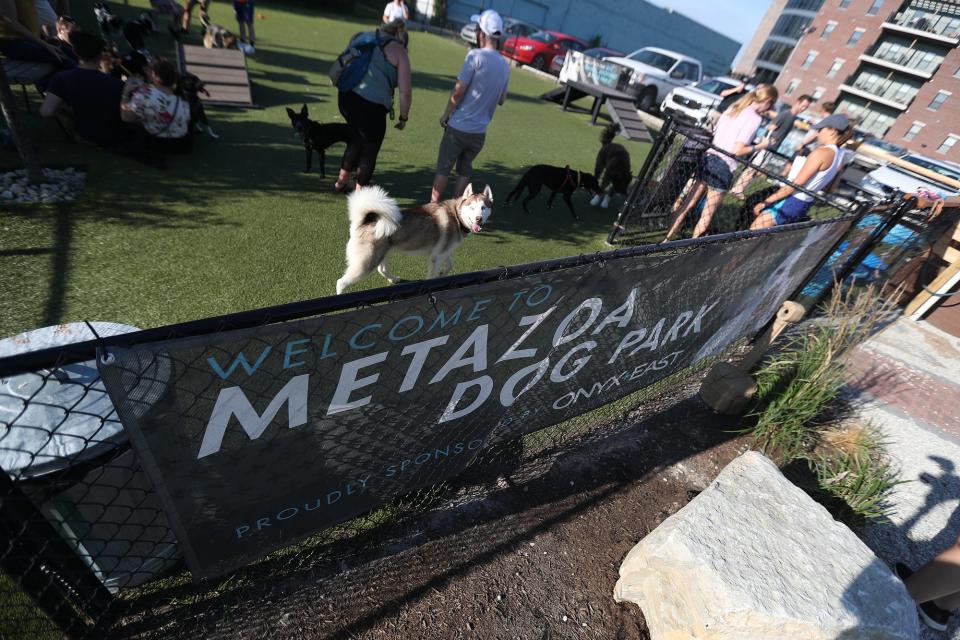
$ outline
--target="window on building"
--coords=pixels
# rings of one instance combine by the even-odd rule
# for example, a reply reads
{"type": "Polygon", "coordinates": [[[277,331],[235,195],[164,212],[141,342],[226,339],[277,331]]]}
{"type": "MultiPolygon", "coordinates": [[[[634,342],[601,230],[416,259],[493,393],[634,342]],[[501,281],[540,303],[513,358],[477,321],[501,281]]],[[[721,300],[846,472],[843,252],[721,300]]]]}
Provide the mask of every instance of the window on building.
{"type": "Polygon", "coordinates": [[[883,5],[885,0],[874,0],[868,10],[867,15],[873,16],[877,14],[883,5]]]}
{"type": "Polygon", "coordinates": [[[955,72],[954,72],[953,76],[956,78],[960,78],[960,68],[959,66],[955,72]]]}
{"type": "Polygon", "coordinates": [[[839,8],[842,9],[846,9],[849,5],[851,0],[840,0],[839,4],[839,8]]]}
{"type": "Polygon", "coordinates": [[[812,22],[812,18],[804,16],[792,15],[782,15],[778,19],[771,31],[771,35],[797,40],[804,34],[812,22]]]}
{"type": "Polygon", "coordinates": [[[856,28],[848,40],[846,44],[847,47],[852,47],[856,45],[859,41],[863,35],[865,29],[856,28]]]}
{"type": "Polygon", "coordinates": [[[819,101],[822,97],[826,90],[822,87],[817,87],[810,96],[815,100],[813,101],[819,101]]]}
{"type": "Polygon", "coordinates": [[[789,96],[793,94],[799,86],[800,82],[798,79],[792,79],[785,90],[785,94],[789,96]]]}
{"type": "Polygon", "coordinates": [[[833,32],[837,25],[837,23],[833,21],[829,21],[823,29],[820,36],[820,39],[823,40],[827,39],[832,32],[833,32]]]}
{"type": "Polygon", "coordinates": [[[793,45],[774,41],[766,41],[758,54],[757,59],[781,66],[785,64],[793,50],[793,45]]]}
{"type": "Polygon", "coordinates": [[[925,125],[920,122],[913,122],[911,126],[908,131],[904,134],[903,139],[908,141],[912,141],[925,125]]]}
{"type": "Polygon", "coordinates": [[[899,112],[893,112],[889,108],[879,105],[867,107],[862,101],[844,98],[837,106],[837,112],[846,113],[857,121],[857,129],[878,137],[883,137],[894,123],[899,112]]]}
{"type": "Polygon", "coordinates": [[[763,68],[758,67],[753,77],[754,82],[757,83],[774,84],[778,78],[779,72],[771,69],[763,68]]]}
{"type": "Polygon", "coordinates": [[[827,73],[827,78],[834,78],[837,74],[843,65],[845,61],[842,59],[836,59],[833,63],[827,73]]]}
{"type": "Polygon", "coordinates": [[[814,51],[810,51],[807,55],[801,67],[801,68],[805,69],[809,69],[812,64],[816,58],[819,52],[814,51]]]}
{"type": "Polygon", "coordinates": [[[950,94],[949,92],[943,91],[941,89],[933,99],[928,106],[929,109],[934,110],[938,110],[942,104],[946,101],[950,94]]]}
{"type": "Polygon", "coordinates": [[[945,154],[949,152],[960,138],[960,136],[953,134],[949,134],[945,139],[938,148],[937,151],[942,154],[945,154]]]}
{"type": "Polygon", "coordinates": [[[812,11],[817,11],[823,6],[823,0],[788,0],[785,9],[798,9],[812,11]]]}

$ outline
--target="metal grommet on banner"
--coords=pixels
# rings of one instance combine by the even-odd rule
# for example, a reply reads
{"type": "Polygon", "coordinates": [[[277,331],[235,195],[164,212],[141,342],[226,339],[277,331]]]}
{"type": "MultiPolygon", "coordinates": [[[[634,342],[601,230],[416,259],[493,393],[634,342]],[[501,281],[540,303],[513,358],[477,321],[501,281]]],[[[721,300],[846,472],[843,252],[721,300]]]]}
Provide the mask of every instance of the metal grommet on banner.
{"type": "Polygon", "coordinates": [[[112,353],[108,352],[103,352],[99,359],[100,362],[105,365],[113,365],[116,361],[116,357],[112,353]]]}
{"type": "Polygon", "coordinates": [[[438,306],[436,297],[433,292],[430,292],[427,299],[433,307],[435,312],[439,315],[440,311],[438,306]]]}

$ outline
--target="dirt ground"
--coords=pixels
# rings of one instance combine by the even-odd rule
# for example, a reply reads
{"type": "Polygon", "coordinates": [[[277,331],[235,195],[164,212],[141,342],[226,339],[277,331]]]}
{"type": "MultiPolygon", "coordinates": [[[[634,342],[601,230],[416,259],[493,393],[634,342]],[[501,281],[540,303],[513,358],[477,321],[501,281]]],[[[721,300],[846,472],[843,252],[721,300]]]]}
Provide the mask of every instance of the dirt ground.
{"type": "Polygon", "coordinates": [[[512,486],[490,482],[485,495],[437,508],[380,549],[342,558],[338,569],[322,575],[311,571],[275,584],[255,596],[260,606],[251,612],[249,591],[225,611],[209,611],[193,618],[191,637],[406,639],[602,639],[635,640],[649,638],[643,617],[635,605],[614,603],[612,593],[624,555],[644,536],[706,486],[730,460],[746,449],[749,441],[691,397],[663,413],[625,415],[621,429],[594,434],[576,448],[529,463],[512,476],[512,486]]]}

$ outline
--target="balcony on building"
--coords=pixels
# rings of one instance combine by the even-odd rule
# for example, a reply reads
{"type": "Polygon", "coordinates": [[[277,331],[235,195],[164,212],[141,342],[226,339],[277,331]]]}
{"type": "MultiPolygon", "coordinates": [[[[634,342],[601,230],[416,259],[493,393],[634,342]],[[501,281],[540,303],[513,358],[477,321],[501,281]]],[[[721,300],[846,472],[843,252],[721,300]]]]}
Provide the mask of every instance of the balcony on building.
{"type": "Polygon", "coordinates": [[[882,26],[886,30],[955,46],[960,43],[960,6],[951,2],[939,2],[928,0],[913,0],[905,10],[895,12],[882,26]]]}
{"type": "Polygon", "coordinates": [[[860,60],[882,68],[909,75],[924,80],[930,80],[937,71],[945,56],[946,50],[942,53],[926,49],[913,48],[888,40],[882,40],[859,56],[860,60]]]}
{"type": "Polygon", "coordinates": [[[840,91],[902,112],[907,110],[919,91],[919,87],[896,79],[884,78],[872,73],[862,71],[847,78],[845,82],[838,87],[840,91]]]}

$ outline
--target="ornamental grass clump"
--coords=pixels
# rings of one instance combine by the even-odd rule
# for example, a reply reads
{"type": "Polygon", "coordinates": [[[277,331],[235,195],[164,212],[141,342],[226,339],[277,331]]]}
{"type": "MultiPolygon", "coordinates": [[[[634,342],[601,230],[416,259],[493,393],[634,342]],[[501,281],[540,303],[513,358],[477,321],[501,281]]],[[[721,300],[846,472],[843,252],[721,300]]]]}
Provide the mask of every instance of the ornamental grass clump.
{"type": "Polygon", "coordinates": [[[815,494],[821,491],[841,502],[859,518],[874,518],[882,516],[885,508],[884,497],[897,480],[883,452],[882,444],[869,426],[850,425],[843,417],[849,411],[841,397],[847,366],[845,356],[891,316],[893,301],[883,301],[875,288],[841,290],[836,286],[822,316],[788,338],[784,347],[766,359],[756,374],[758,389],[751,415],[757,422],[751,429],[756,446],[786,467],[796,468],[798,463],[806,463],[815,494]]]}
{"type": "Polygon", "coordinates": [[[889,506],[886,500],[891,489],[899,482],[896,471],[891,465],[884,452],[884,443],[870,425],[839,425],[821,431],[821,441],[814,453],[808,457],[811,471],[815,473],[819,489],[842,501],[853,515],[863,519],[883,519],[889,506]]]}

